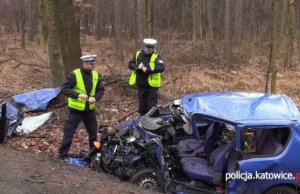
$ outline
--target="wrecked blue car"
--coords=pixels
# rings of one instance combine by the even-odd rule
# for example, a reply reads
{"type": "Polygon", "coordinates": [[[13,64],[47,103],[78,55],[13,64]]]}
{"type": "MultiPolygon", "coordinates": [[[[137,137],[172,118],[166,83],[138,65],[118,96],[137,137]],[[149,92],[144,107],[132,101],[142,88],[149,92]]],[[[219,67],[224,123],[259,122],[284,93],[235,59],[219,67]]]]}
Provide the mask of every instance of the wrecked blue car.
{"type": "Polygon", "coordinates": [[[285,95],[258,93],[226,92],[218,92],[214,93],[202,93],[185,95],[171,104],[177,109],[172,111],[172,117],[181,121],[184,125],[184,131],[194,131],[192,138],[180,140],[176,146],[167,146],[162,143],[163,137],[155,132],[161,128],[149,128],[151,120],[154,125],[162,124],[160,118],[145,116],[138,120],[139,124],[134,127],[152,134],[152,142],[155,146],[155,158],[158,162],[158,166],[147,166],[136,170],[130,176],[130,182],[144,188],[161,189],[168,193],[186,194],[197,193],[264,193],[268,194],[283,193],[289,194],[298,193],[300,180],[300,159],[299,155],[300,139],[300,129],[299,125],[300,117],[299,111],[292,99],[285,95]],[[199,135],[197,125],[206,126],[202,123],[207,123],[204,136],[199,135]],[[146,119],[147,124],[143,123],[146,119]]]}
{"type": "MultiPolygon", "coordinates": [[[[162,106],[154,107],[144,116],[124,123],[116,127],[110,126],[100,126],[101,137],[99,140],[94,142],[95,147],[89,155],[90,163],[93,163],[98,171],[112,174],[124,181],[136,182],[135,181],[136,174],[142,172],[139,170],[150,168],[152,175],[152,169],[160,169],[159,161],[155,159],[158,153],[160,154],[158,143],[162,143],[164,146],[176,149],[176,145],[183,139],[188,139],[193,137],[193,131],[190,131],[190,127],[184,124],[182,118],[177,118],[177,106],[172,103],[162,106]],[[161,116],[156,117],[152,117],[152,115],[157,113],[161,116]]],[[[160,173],[157,174],[160,175],[149,180],[147,176],[139,185],[145,188],[159,187],[163,186],[160,173]]],[[[204,129],[207,124],[200,126],[199,124],[199,130],[204,129]]]]}

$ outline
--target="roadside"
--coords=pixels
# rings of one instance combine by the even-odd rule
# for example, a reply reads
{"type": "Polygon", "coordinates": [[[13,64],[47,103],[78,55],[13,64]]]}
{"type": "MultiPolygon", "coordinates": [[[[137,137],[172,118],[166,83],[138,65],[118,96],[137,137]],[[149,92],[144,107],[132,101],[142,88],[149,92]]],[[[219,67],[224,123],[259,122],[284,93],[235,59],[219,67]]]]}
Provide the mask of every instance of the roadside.
{"type": "Polygon", "coordinates": [[[81,168],[73,166],[61,161],[39,154],[34,153],[30,151],[17,149],[12,148],[6,145],[0,145],[0,153],[1,157],[0,168],[0,189],[1,193],[10,194],[25,194],[29,193],[54,194],[85,193],[94,194],[132,194],[155,193],[153,192],[146,191],[127,183],[122,182],[117,179],[105,174],[99,173],[89,168],[81,168]]]}

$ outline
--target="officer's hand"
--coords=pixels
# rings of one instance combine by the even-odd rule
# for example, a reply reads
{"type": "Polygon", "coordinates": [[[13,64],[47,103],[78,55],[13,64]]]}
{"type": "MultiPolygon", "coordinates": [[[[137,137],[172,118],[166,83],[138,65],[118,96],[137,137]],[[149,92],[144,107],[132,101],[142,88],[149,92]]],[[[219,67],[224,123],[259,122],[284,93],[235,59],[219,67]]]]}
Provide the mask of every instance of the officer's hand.
{"type": "Polygon", "coordinates": [[[147,70],[147,67],[143,67],[142,69],[145,74],[147,70]]]}
{"type": "Polygon", "coordinates": [[[96,101],[94,97],[90,97],[89,100],[90,103],[95,103],[96,101]]]}
{"type": "Polygon", "coordinates": [[[88,100],[88,96],[85,94],[79,94],[79,98],[80,98],[84,100],[88,100]]]}
{"type": "Polygon", "coordinates": [[[143,69],[143,67],[145,67],[143,63],[140,63],[138,67],[138,69],[143,69]]]}

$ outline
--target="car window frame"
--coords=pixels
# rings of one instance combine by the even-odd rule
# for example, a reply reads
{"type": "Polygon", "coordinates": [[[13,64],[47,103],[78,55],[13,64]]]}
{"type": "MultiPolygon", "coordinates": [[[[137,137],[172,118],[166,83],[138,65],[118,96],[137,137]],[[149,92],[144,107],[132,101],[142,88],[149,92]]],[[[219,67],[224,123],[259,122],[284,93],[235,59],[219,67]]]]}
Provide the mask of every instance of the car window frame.
{"type": "Polygon", "coordinates": [[[240,140],[241,150],[240,150],[242,155],[241,155],[240,159],[243,160],[255,158],[259,158],[274,157],[281,155],[286,149],[286,148],[290,143],[290,142],[292,135],[293,132],[292,131],[295,126],[296,125],[290,126],[292,125],[272,125],[254,126],[250,126],[249,125],[241,127],[241,131],[240,140]],[[289,130],[289,135],[285,144],[283,147],[283,149],[278,154],[268,155],[252,155],[244,156],[244,151],[243,146],[245,145],[243,140],[244,138],[244,129],[246,128],[250,128],[261,129],[270,130],[278,128],[287,128],[285,129],[289,130]]]}

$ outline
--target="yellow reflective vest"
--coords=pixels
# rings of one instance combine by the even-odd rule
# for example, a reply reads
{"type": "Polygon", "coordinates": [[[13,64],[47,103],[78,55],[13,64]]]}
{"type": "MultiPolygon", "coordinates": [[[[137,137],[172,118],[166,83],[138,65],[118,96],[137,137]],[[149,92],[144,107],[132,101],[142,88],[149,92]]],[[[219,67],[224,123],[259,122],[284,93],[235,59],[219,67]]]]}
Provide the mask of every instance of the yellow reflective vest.
{"type": "MultiPolygon", "coordinates": [[[[161,73],[150,73],[148,77],[148,82],[150,86],[155,87],[161,87],[161,73]]],[[[133,70],[131,73],[129,80],[129,85],[133,85],[136,84],[136,78],[137,74],[136,70],[133,70]]],[[[153,52],[153,53],[150,60],[150,68],[154,68],[156,66],[155,61],[157,59],[158,55],[156,52],[153,52]]],[[[136,54],[136,63],[137,61],[138,57],[141,52],[142,51],[137,51],[136,54]]]]}
{"type": "MultiPolygon", "coordinates": [[[[76,79],[76,84],[73,89],[76,92],[80,94],[86,94],[91,97],[93,97],[95,96],[96,88],[98,81],[99,77],[97,72],[96,71],[92,71],[92,80],[93,78],[92,85],[92,89],[89,95],[86,92],[86,91],[82,75],[80,69],[77,69],[73,71],[75,73],[76,79]]],[[[82,99],[78,97],[77,99],[71,98],[69,96],[68,101],[68,105],[69,107],[77,110],[81,110],[81,111],[85,109],[86,101],[87,100],[82,100],[82,99]]],[[[92,109],[95,109],[95,103],[91,103],[90,105],[89,103],[89,107],[92,111],[92,109]]]]}

